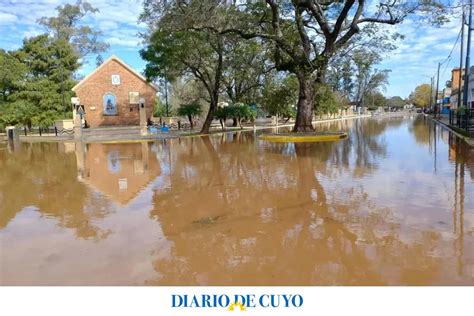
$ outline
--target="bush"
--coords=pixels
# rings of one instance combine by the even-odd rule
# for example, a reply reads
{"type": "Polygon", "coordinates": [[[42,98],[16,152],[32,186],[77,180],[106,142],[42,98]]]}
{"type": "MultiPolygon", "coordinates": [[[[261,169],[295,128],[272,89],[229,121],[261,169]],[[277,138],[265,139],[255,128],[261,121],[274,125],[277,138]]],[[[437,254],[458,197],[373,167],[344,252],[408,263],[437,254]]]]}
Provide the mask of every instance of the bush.
{"type": "Polygon", "coordinates": [[[231,110],[233,110],[229,107],[219,107],[215,110],[214,115],[214,119],[219,120],[220,123],[223,131],[225,128],[225,123],[227,119],[231,117],[231,110]]]}
{"type": "Polygon", "coordinates": [[[330,87],[326,85],[322,85],[317,88],[316,92],[315,105],[315,114],[321,116],[327,114],[337,114],[341,108],[342,105],[336,94],[332,91],[330,87]]]}
{"type": "Polygon", "coordinates": [[[194,102],[196,103],[185,104],[181,104],[178,109],[177,114],[180,116],[186,116],[190,122],[191,128],[192,129],[194,128],[193,119],[195,117],[201,115],[202,111],[202,106],[198,103],[194,102]]]}
{"type": "Polygon", "coordinates": [[[235,104],[230,106],[224,111],[227,111],[228,118],[235,118],[237,121],[240,127],[243,128],[241,122],[242,124],[242,120],[248,120],[253,121],[256,117],[256,110],[255,110],[248,105],[241,103],[237,103],[235,104]]]}

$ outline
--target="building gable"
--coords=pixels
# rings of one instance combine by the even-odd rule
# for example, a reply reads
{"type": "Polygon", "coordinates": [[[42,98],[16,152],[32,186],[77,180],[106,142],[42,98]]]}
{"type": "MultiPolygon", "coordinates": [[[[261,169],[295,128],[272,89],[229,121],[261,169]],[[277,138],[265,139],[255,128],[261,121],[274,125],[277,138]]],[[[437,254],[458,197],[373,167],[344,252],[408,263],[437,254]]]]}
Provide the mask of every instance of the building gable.
{"type": "Polygon", "coordinates": [[[108,64],[114,61],[117,63],[137,78],[142,81],[148,85],[156,91],[158,91],[158,88],[154,85],[146,80],[146,78],[141,75],[123,61],[113,54],[112,56],[105,61],[98,67],[92,72],[83,79],[72,88],[72,91],[77,91],[81,86],[92,78],[97,74],[108,64]]]}

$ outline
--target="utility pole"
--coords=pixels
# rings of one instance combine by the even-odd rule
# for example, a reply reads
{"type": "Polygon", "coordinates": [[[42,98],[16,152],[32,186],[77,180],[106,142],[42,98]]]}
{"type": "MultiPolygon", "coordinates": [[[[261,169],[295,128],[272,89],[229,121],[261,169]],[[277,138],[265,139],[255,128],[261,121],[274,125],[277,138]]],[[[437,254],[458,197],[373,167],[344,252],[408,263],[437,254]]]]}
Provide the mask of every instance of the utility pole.
{"type": "Polygon", "coordinates": [[[468,102],[467,104],[469,86],[470,64],[470,54],[471,44],[472,22],[472,4],[473,6],[472,0],[470,0],[469,3],[469,9],[468,28],[466,58],[465,67],[465,71],[464,92],[463,94],[464,98],[463,103],[467,108],[468,102]]]}
{"type": "Polygon", "coordinates": [[[461,32],[461,36],[460,41],[461,39],[460,50],[460,65],[459,70],[460,68],[459,75],[459,80],[458,95],[457,106],[458,110],[461,107],[462,103],[462,96],[463,86],[462,81],[463,75],[462,77],[463,67],[464,39],[464,32],[465,14],[464,7],[462,7],[462,19],[461,32]]]}
{"type": "Polygon", "coordinates": [[[434,78],[432,77],[430,77],[430,90],[429,105],[429,109],[432,110],[433,108],[432,100],[433,96],[433,84],[434,78]]]}
{"type": "Polygon", "coordinates": [[[441,103],[438,108],[438,103],[439,85],[439,76],[441,63],[439,61],[438,65],[437,76],[436,88],[435,97],[435,117],[436,115],[436,109],[438,109],[438,116],[440,116],[441,112],[441,103]]]}

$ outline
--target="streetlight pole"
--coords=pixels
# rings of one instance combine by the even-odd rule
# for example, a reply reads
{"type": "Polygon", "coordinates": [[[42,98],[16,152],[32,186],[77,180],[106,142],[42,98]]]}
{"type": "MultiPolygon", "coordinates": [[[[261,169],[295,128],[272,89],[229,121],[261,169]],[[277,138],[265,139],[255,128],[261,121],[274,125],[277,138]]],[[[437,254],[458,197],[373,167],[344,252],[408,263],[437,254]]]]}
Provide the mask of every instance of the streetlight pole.
{"type": "Polygon", "coordinates": [[[438,65],[437,76],[436,90],[435,95],[435,117],[436,115],[436,109],[438,109],[438,116],[440,116],[441,112],[441,104],[438,108],[438,103],[439,85],[439,76],[441,63],[439,61],[438,65]]]}
{"type": "Polygon", "coordinates": [[[458,110],[461,107],[462,103],[462,95],[463,91],[462,86],[463,88],[462,79],[463,66],[464,42],[464,31],[465,15],[464,6],[462,9],[462,15],[461,36],[460,41],[461,39],[460,50],[460,55],[459,78],[458,95],[457,106],[458,110]]]}
{"type": "Polygon", "coordinates": [[[431,82],[430,83],[430,92],[429,107],[431,111],[433,108],[432,100],[433,96],[433,88],[434,78],[432,77],[430,77],[431,82]]]}
{"type": "Polygon", "coordinates": [[[464,92],[463,94],[464,98],[463,103],[467,108],[468,102],[467,104],[469,86],[470,66],[470,56],[471,44],[472,22],[472,4],[473,6],[472,0],[470,0],[469,7],[468,28],[466,58],[465,67],[465,71],[464,92]]]}

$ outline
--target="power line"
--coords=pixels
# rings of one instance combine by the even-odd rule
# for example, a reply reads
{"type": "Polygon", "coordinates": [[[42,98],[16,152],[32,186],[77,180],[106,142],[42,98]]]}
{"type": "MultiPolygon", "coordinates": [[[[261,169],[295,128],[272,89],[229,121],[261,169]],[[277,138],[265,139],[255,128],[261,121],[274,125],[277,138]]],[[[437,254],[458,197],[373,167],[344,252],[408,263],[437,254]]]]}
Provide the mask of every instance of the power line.
{"type": "Polygon", "coordinates": [[[450,64],[449,61],[451,60],[453,52],[457,45],[459,41],[462,31],[462,29],[461,28],[458,34],[457,38],[449,54],[446,59],[442,62],[440,63],[442,64],[446,63],[446,64],[443,71],[442,75],[443,77],[447,69],[450,64]]]}

